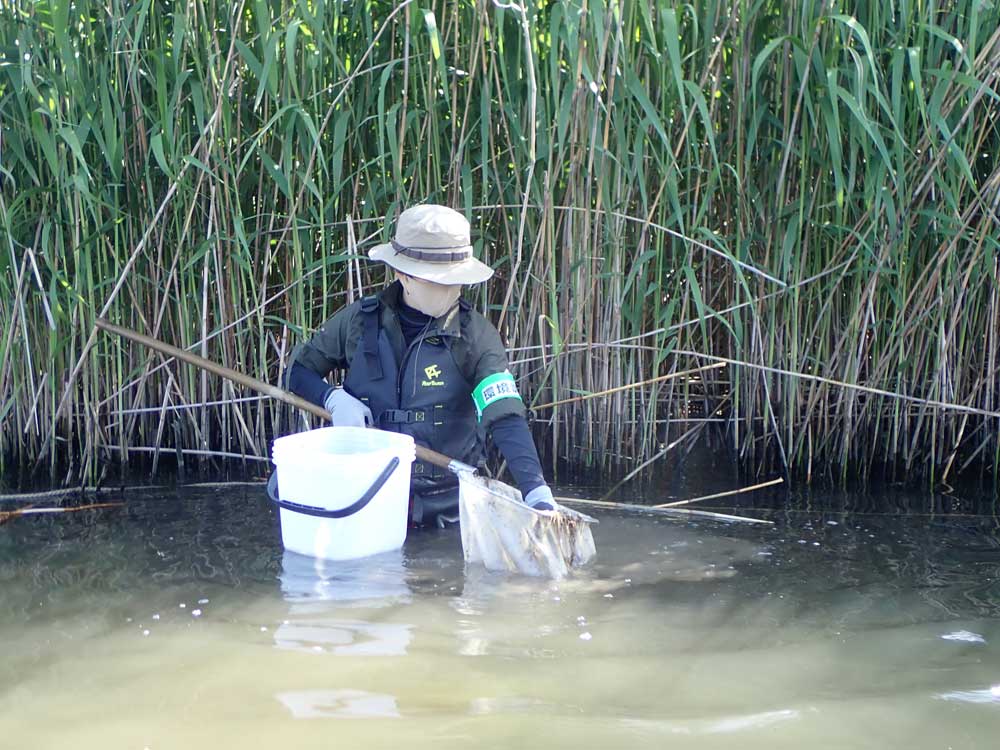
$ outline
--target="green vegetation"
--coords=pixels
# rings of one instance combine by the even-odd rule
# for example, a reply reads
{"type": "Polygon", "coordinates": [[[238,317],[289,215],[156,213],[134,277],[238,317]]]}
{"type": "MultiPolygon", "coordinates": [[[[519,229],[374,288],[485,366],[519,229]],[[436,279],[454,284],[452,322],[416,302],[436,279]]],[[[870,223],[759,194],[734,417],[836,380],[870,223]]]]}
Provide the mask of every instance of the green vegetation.
{"type": "Polygon", "coordinates": [[[498,270],[487,292],[473,292],[508,337],[523,391],[538,405],[728,359],[740,364],[540,411],[552,453],[594,466],[634,465],[662,451],[663,419],[696,402],[729,418],[728,433],[749,473],[787,468],[800,476],[865,477],[886,466],[890,475],[946,481],[967,466],[996,475],[1000,459],[1000,310],[998,204],[1000,193],[1000,8],[989,0],[788,0],[670,2],[563,0],[502,8],[488,2],[125,0],[0,1],[0,451],[6,466],[45,465],[56,479],[96,476],[108,457],[158,459],[161,448],[266,457],[269,438],[296,416],[93,330],[99,314],[275,383],[291,346],[360,289],[381,283],[383,271],[357,259],[401,208],[421,200],[450,204],[470,215],[482,257],[498,270]]]}

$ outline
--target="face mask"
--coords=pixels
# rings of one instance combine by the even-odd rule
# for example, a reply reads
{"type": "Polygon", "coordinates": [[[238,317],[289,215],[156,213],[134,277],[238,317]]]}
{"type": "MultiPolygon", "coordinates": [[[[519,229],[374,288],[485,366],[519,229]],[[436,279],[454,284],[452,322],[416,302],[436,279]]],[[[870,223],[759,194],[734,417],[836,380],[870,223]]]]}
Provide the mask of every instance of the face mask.
{"type": "Polygon", "coordinates": [[[402,284],[404,292],[404,302],[411,307],[433,318],[442,317],[456,305],[460,297],[462,284],[448,285],[440,284],[400,274],[398,278],[402,284]]]}

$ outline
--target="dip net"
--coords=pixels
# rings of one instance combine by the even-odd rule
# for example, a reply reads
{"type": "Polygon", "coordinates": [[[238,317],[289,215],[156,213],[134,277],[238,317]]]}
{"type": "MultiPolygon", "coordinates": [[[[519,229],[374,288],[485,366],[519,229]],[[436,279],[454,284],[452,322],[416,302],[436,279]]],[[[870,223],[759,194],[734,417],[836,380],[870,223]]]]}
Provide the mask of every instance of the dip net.
{"type": "Polygon", "coordinates": [[[460,486],[459,506],[462,543],[466,563],[482,563],[488,570],[514,572],[527,575],[560,578],[566,576],[570,568],[585,564],[595,557],[596,550],[590,527],[596,520],[586,515],[561,506],[552,511],[538,511],[524,504],[519,491],[499,481],[484,478],[469,472],[459,472],[460,486]]]}

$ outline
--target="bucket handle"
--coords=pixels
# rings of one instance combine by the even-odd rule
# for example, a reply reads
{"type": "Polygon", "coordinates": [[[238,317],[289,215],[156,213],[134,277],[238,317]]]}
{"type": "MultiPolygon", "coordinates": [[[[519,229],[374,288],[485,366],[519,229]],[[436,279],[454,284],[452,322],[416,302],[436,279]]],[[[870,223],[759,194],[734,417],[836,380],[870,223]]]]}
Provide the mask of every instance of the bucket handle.
{"type": "Polygon", "coordinates": [[[332,518],[336,519],[348,517],[358,512],[368,505],[392,474],[400,462],[399,456],[394,456],[365,493],[357,501],[350,505],[339,509],[326,509],[282,500],[278,497],[277,484],[277,471],[273,472],[267,483],[267,494],[270,499],[281,508],[307,515],[324,518],[332,518]]]}

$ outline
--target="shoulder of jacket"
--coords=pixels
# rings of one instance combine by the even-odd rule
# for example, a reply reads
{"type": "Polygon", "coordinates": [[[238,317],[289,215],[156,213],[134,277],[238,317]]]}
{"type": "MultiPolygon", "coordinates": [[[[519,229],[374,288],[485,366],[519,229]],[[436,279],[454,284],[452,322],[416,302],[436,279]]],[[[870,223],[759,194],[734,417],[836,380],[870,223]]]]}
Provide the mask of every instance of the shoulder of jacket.
{"type": "Polygon", "coordinates": [[[493,324],[482,314],[463,298],[460,303],[460,307],[462,316],[461,321],[464,328],[472,327],[475,330],[481,330],[485,328],[494,328],[493,324]]]}
{"type": "Polygon", "coordinates": [[[347,332],[356,325],[360,323],[363,300],[359,299],[343,307],[335,313],[332,317],[323,327],[334,331],[343,332],[347,332]]]}
{"type": "Polygon", "coordinates": [[[462,338],[472,350],[479,352],[498,347],[503,351],[503,343],[499,333],[493,323],[481,313],[470,306],[469,308],[463,311],[462,322],[462,338]]]}

